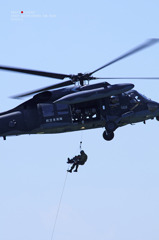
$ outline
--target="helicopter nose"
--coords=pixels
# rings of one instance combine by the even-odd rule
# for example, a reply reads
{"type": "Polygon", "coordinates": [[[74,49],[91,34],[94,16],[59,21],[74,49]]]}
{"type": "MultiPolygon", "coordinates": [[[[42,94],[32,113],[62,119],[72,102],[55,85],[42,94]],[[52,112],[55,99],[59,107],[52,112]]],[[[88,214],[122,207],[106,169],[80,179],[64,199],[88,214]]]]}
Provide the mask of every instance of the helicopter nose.
{"type": "Polygon", "coordinates": [[[148,110],[152,112],[154,112],[158,110],[159,110],[159,104],[156,102],[150,102],[148,103],[147,104],[148,110]]]}

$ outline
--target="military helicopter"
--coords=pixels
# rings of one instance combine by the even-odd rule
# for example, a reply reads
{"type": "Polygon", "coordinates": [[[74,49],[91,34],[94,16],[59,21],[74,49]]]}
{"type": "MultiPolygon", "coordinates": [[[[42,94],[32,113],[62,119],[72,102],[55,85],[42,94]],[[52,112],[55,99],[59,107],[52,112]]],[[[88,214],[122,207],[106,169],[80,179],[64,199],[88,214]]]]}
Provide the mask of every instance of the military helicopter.
{"type": "Polygon", "coordinates": [[[15,96],[13,97],[18,98],[34,95],[32,98],[24,102],[18,106],[6,112],[0,113],[0,135],[5,141],[7,136],[27,134],[44,134],[68,132],[87,129],[104,128],[103,138],[108,141],[112,140],[114,137],[114,131],[123,126],[139,122],[144,122],[149,119],[155,119],[159,120],[159,103],[152,101],[133,89],[134,85],[130,83],[120,84],[111,84],[107,82],[101,82],[90,85],[84,83],[99,79],[150,79],[159,79],[159,78],[144,77],[134,78],[127,77],[121,78],[100,78],[92,76],[95,73],[127,57],[153,45],[159,42],[159,39],[149,39],[149,40],[117,58],[111,61],[99,68],[89,73],[79,73],[75,75],[63,74],[12,67],[4,66],[0,66],[0,70],[4,70],[40,76],[59,79],[60,80],[69,79],[62,82],[40,89],[15,96]],[[68,87],[68,86],[73,85],[75,86],[68,87]]]}

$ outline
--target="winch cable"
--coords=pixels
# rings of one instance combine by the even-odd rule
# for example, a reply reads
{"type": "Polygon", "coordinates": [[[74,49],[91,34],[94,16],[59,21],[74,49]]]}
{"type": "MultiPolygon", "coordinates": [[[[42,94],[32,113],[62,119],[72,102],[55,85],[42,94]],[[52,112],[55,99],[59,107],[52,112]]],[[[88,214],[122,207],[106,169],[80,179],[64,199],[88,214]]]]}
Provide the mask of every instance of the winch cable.
{"type": "MultiPolygon", "coordinates": [[[[66,175],[64,180],[64,184],[63,185],[61,194],[58,206],[56,215],[52,231],[51,240],[53,240],[55,232],[55,230],[57,222],[60,209],[61,205],[64,192],[66,185],[67,178],[68,174],[68,170],[66,173],[66,175]]],[[[79,147],[81,152],[82,148],[82,144],[83,130],[81,133],[81,138],[80,145],[81,146],[79,147]]],[[[77,153],[77,150],[76,151],[77,153]]]]}
{"type": "Polygon", "coordinates": [[[82,150],[82,146],[83,138],[83,131],[81,131],[81,135],[80,148],[80,152],[82,150]]]}
{"type": "Polygon", "coordinates": [[[66,185],[67,178],[68,174],[68,172],[66,172],[66,174],[63,186],[60,198],[58,206],[56,215],[55,220],[52,231],[51,240],[53,240],[55,231],[56,225],[58,218],[59,213],[61,205],[64,192],[66,185]]]}
{"type": "Polygon", "coordinates": [[[82,149],[82,140],[80,143],[80,152],[82,149]]]}

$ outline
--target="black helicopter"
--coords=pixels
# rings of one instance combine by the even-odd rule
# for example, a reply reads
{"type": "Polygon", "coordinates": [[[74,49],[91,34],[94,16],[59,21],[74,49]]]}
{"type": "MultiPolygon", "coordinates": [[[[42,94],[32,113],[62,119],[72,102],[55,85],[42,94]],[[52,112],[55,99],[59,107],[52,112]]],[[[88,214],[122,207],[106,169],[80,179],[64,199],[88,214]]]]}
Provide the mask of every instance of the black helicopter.
{"type": "Polygon", "coordinates": [[[24,97],[35,94],[31,99],[8,111],[0,113],[0,135],[5,140],[6,136],[28,134],[35,134],[39,133],[43,134],[68,132],[87,129],[99,128],[104,127],[103,138],[108,141],[114,139],[114,132],[118,127],[139,122],[144,122],[149,119],[155,119],[159,120],[159,103],[158,103],[147,98],[133,89],[135,85],[131,84],[116,84],[112,85],[107,82],[103,82],[90,85],[85,85],[86,81],[101,79],[159,79],[159,78],[129,78],[101,78],[93,77],[92,75],[102,69],[110,65],[157,43],[159,42],[159,39],[150,39],[144,43],[101,67],[89,73],[73,75],[48,72],[11,67],[4,66],[0,66],[0,70],[4,70],[53,78],[63,80],[68,77],[68,80],[51,86],[15,96],[17,98],[24,97]],[[70,85],[74,85],[75,86],[67,87],[70,85]]]}

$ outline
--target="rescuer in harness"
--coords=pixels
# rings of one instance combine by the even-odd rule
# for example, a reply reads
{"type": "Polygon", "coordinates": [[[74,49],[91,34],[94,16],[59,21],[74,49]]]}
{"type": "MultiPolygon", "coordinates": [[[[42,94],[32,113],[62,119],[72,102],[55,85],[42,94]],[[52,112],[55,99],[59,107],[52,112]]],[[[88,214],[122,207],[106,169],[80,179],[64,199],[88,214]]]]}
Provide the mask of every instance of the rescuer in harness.
{"type": "Polygon", "coordinates": [[[87,160],[87,156],[83,150],[81,150],[80,153],[80,155],[73,157],[75,158],[69,159],[69,157],[67,163],[70,164],[74,163],[73,164],[71,168],[69,169],[71,170],[66,170],[71,173],[73,172],[71,171],[75,168],[74,172],[77,172],[78,170],[79,165],[84,165],[87,160]]]}

